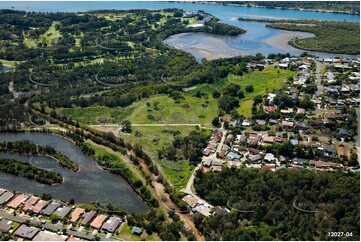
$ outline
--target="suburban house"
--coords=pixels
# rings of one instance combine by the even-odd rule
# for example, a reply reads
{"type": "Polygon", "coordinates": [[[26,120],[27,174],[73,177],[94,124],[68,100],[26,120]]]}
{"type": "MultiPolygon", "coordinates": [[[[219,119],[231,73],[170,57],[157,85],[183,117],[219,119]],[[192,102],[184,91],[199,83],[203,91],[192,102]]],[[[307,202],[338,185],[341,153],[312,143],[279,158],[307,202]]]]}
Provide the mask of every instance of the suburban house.
{"type": "Polygon", "coordinates": [[[221,150],[218,154],[217,152],[217,157],[221,159],[224,159],[226,155],[226,151],[225,150],[221,150]]]}
{"type": "Polygon", "coordinates": [[[23,208],[21,209],[25,212],[26,212],[36,204],[40,199],[40,198],[35,196],[31,196],[24,204],[23,208]]]}
{"type": "Polygon", "coordinates": [[[0,196],[0,206],[2,206],[10,200],[14,195],[12,192],[6,191],[0,196]]]}
{"type": "Polygon", "coordinates": [[[234,151],[239,152],[246,152],[247,151],[247,147],[238,145],[233,145],[232,148],[234,151]]]}
{"type": "Polygon", "coordinates": [[[92,210],[91,211],[85,214],[84,213],[84,218],[81,223],[81,225],[87,227],[91,221],[95,216],[96,215],[96,211],[92,210]]]}
{"type": "Polygon", "coordinates": [[[238,160],[242,157],[238,154],[233,152],[229,152],[226,157],[227,159],[232,160],[238,160]]]}
{"type": "Polygon", "coordinates": [[[64,218],[69,214],[72,209],[71,207],[60,207],[62,208],[58,208],[55,213],[58,217],[59,219],[63,219],[64,218]]]}
{"type": "Polygon", "coordinates": [[[41,214],[48,216],[52,215],[60,206],[60,204],[58,203],[50,203],[46,208],[41,211],[41,214]]]}
{"type": "Polygon", "coordinates": [[[259,154],[262,152],[260,150],[253,148],[249,147],[251,148],[248,148],[248,151],[252,154],[259,154]]]}
{"type": "Polygon", "coordinates": [[[112,217],[111,217],[103,224],[102,229],[103,230],[110,233],[114,233],[117,228],[118,228],[122,221],[119,217],[114,216],[112,217]]]}
{"type": "Polygon", "coordinates": [[[61,235],[54,232],[47,231],[45,230],[46,231],[41,231],[34,237],[33,241],[64,241],[68,238],[67,237],[66,235],[61,235]]]}
{"type": "Polygon", "coordinates": [[[102,214],[101,214],[97,216],[90,225],[92,227],[96,229],[100,229],[104,222],[107,218],[108,217],[102,214]]]}
{"type": "Polygon", "coordinates": [[[142,234],[142,228],[136,227],[136,226],[132,228],[132,233],[139,236],[142,234]]]}
{"type": "Polygon", "coordinates": [[[263,142],[266,143],[274,143],[274,141],[275,137],[273,136],[267,136],[263,138],[263,142]]]}
{"type": "Polygon", "coordinates": [[[277,106],[273,105],[269,106],[263,106],[263,110],[266,112],[271,113],[273,113],[277,111],[277,106]]]}
{"type": "Polygon", "coordinates": [[[288,121],[283,120],[282,123],[282,127],[287,128],[292,128],[294,126],[294,122],[288,121]]]}
{"type": "Polygon", "coordinates": [[[28,197],[27,195],[23,194],[19,194],[15,196],[7,205],[7,207],[14,209],[17,209],[28,197]]]}
{"type": "Polygon", "coordinates": [[[45,207],[46,205],[47,207],[48,202],[43,200],[40,200],[36,205],[32,207],[32,211],[35,213],[40,213],[40,211],[42,211],[45,207]]]}
{"type": "Polygon", "coordinates": [[[85,210],[82,208],[77,207],[71,214],[71,218],[70,222],[73,223],[77,222],[81,215],[82,216],[84,214],[85,210]]]}
{"type": "Polygon", "coordinates": [[[39,228],[31,227],[28,226],[24,224],[23,224],[15,231],[14,235],[18,236],[19,237],[23,237],[21,238],[32,240],[40,230],[39,228]]]}
{"type": "Polygon", "coordinates": [[[276,160],[276,156],[275,158],[274,154],[270,153],[267,153],[264,158],[264,160],[268,162],[272,162],[276,160]]]}
{"type": "Polygon", "coordinates": [[[341,146],[338,148],[338,153],[339,157],[347,157],[347,149],[345,147],[341,146]]]}
{"type": "Polygon", "coordinates": [[[12,223],[14,222],[4,219],[3,218],[0,222],[0,232],[7,233],[13,228],[13,224],[12,223]]]}
{"type": "Polygon", "coordinates": [[[341,167],[342,165],[338,163],[326,162],[325,162],[318,160],[319,161],[315,160],[310,160],[309,163],[310,165],[314,165],[317,168],[331,168],[329,167],[336,168],[341,167]]]}
{"type": "Polygon", "coordinates": [[[333,156],[336,156],[337,154],[335,145],[331,145],[325,144],[323,145],[324,151],[327,155],[333,156]]]}
{"type": "Polygon", "coordinates": [[[265,165],[262,165],[262,169],[267,170],[275,171],[276,169],[276,165],[274,164],[269,164],[265,165]]]}
{"type": "Polygon", "coordinates": [[[188,207],[194,208],[197,204],[198,200],[194,197],[191,195],[187,195],[182,199],[190,206],[188,207]]]}
{"type": "Polygon", "coordinates": [[[255,155],[250,154],[248,158],[248,160],[252,163],[254,163],[260,161],[262,158],[263,157],[259,154],[255,154],[255,155]]]}
{"type": "Polygon", "coordinates": [[[207,148],[203,150],[203,154],[204,156],[208,156],[214,152],[215,151],[209,148],[207,148]]]}

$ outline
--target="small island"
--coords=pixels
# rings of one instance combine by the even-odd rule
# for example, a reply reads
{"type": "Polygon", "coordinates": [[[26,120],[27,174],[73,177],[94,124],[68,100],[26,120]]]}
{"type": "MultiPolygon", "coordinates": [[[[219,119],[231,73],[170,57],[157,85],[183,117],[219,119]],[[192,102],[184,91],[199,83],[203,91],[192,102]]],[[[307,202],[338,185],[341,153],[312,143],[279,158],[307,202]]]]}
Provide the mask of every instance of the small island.
{"type": "Polygon", "coordinates": [[[49,146],[45,146],[45,147],[38,145],[35,144],[29,141],[16,141],[12,142],[0,142],[0,152],[21,153],[21,154],[42,155],[48,155],[58,160],[59,164],[65,168],[69,169],[74,172],[79,170],[79,168],[77,164],[76,164],[66,156],[57,151],[53,148],[49,146]]]}
{"type": "Polygon", "coordinates": [[[62,183],[63,179],[61,175],[55,172],[49,171],[32,166],[30,163],[21,162],[14,159],[0,158],[0,171],[6,173],[17,176],[24,177],[31,179],[35,179],[37,182],[50,185],[58,184],[62,183]]]}

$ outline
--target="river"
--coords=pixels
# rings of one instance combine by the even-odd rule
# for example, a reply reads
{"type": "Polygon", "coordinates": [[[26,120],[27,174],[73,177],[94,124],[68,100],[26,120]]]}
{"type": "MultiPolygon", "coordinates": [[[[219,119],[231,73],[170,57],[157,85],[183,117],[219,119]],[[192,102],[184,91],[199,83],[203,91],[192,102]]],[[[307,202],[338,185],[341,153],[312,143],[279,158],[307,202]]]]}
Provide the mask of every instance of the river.
{"type": "Polygon", "coordinates": [[[91,10],[108,9],[117,9],[121,10],[130,9],[154,9],[177,8],[187,10],[203,10],[221,19],[222,20],[234,17],[247,17],[260,18],[264,17],[275,18],[313,19],[324,20],[356,22],[360,21],[359,15],[320,12],[304,11],[277,9],[259,8],[255,7],[233,6],[209,4],[204,4],[189,2],[168,2],[164,1],[156,2],[144,1],[140,2],[136,1],[117,2],[111,1],[75,1],[67,2],[55,1],[51,2],[43,1],[30,1],[26,2],[22,1],[0,1],[0,9],[8,9],[43,12],[83,12],[91,10]]]}
{"type": "MultiPolygon", "coordinates": [[[[306,19],[357,22],[361,21],[359,15],[355,15],[335,13],[264,8],[240,6],[231,6],[215,4],[204,4],[189,2],[138,2],[130,1],[126,2],[88,1],[82,2],[0,2],[0,8],[4,8],[18,10],[48,12],[82,12],[91,10],[106,9],[116,9],[120,10],[129,9],[154,9],[177,8],[185,10],[203,10],[219,18],[222,22],[242,28],[247,31],[245,34],[235,37],[230,38],[222,36],[218,36],[202,33],[195,33],[175,35],[164,41],[165,44],[183,50],[192,54],[200,62],[202,58],[211,59],[224,58],[242,55],[253,55],[260,53],[266,56],[271,53],[289,53],[297,56],[304,52],[287,44],[288,40],[295,36],[305,38],[314,36],[313,34],[278,30],[265,27],[265,23],[255,22],[241,22],[236,19],[240,17],[247,18],[275,18],[306,19]]],[[[345,58],[351,58],[356,56],[313,52],[308,52],[322,58],[328,58],[338,56],[345,58]]]]}
{"type": "Polygon", "coordinates": [[[53,158],[45,156],[33,156],[4,153],[0,153],[0,157],[11,158],[25,162],[29,162],[35,166],[46,169],[58,172],[66,179],[62,184],[53,186],[41,184],[36,181],[3,173],[0,176],[0,187],[23,192],[40,195],[47,193],[51,194],[54,198],[68,201],[73,198],[76,203],[83,203],[96,202],[100,205],[112,203],[129,212],[144,213],[148,211],[148,207],[123,178],[119,176],[112,174],[99,168],[93,159],[84,155],[73,142],[54,134],[32,133],[0,133],[0,141],[28,140],[36,144],[45,146],[46,145],[50,146],[67,156],[77,164],[79,165],[80,172],[72,172],[60,166],[53,158]]]}

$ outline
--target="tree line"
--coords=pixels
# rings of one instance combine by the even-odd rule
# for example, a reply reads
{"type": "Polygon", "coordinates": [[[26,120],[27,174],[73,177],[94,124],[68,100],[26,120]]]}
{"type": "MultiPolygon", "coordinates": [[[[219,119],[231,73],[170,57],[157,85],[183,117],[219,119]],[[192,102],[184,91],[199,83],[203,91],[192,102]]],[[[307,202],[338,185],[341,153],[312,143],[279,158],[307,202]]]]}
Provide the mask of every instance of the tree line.
{"type": "Polygon", "coordinates": [[[353,237],[346,238],[352,240],[359,240],[359,173],[337,173],[313,172],[305,170],[292,170],[286,169],[274,172],[257,169],[231,169],[223,167],[220,173],[207,173],[197,172],[195,182],[195,188],[198,195],[214,205],[220,205],[231,210],[230,214],[223,216],[213,216],[206,218],[201,215],[195,215],[195,224],[209,240],[329,240],[334,238],[329,237],[328,231],[348,231],[353,233],[353,237]]]}
{"type": "Polygon", "coordinates": [[[57,151],[52,147],[48,146],[43,146],[37,145],[29,141],[25,140],[20,140],[22,141],[11,141],[13,142],[8,141],[0,142],[0,152],[8,152],[13,153],[13,152],[25,154],[38,155],[48,155],[53,157],[58,160],[59,164],[64,167],[73,171],[78,171],[79,168],[78,165],[71,160],[65,155],[57,151]]]}
{"type": "Polygon", "coordinates": [[[58,173],[41,169],[31,165],[30,163],[21,162],[14,159],[0,158],[0,171],[6,173],[17,176],[21,177],[25,177],[29,179],[33,179],[40,183],[51,185],[52,184],[58,184],[62,182],[63,180],[62,176],[58,173]]]}

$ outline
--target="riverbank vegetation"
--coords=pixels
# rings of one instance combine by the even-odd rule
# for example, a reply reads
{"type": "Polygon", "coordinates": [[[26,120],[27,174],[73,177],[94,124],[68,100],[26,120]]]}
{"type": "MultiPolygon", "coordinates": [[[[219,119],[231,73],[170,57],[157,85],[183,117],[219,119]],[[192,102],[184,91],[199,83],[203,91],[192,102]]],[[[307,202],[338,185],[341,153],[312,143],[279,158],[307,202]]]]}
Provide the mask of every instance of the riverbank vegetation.
{"type": "Polygon", "coordinates": [[[299,38],[296,36],[288,43],[296,48],[312,51],[316,51],[341,54],[359,55],[360,51],[359,49],[360,43],[360,23],[344,22],[323,21],[315,20],[289,20],[261,19],[238,18],[242,21],[250,21],[267,22],[266,26],[272,28],[291,31],[296,31],[307,32],[315,34],[315,37],[305,38],[299,38]]]}
{"type": "Polygon", "coordinates": [[[0,152],[20,153],[20,154],[43,155],[47,155],[57,159],[58,163],[62,166],[73,171],[78,171],[79,168],[78,165],[68,158],[68,157],[57,151],[53,148],[49,146],[43,146],[37,145],[29,141],[15,141],[9,142],[3,141],[5,142],[0,142],[0,152]]]}
{"type": "Polygon", "coordinates": [[[205,236],[207,240],[298,240],[330,240],[329,231],[350,231],[354,236],[347,238],[353,240],[359,240],[359,173],[353,174],[314,172],[304,170],[283,170],[274,172],[257,169],[231,169],[225,168],[219,173],[207,173],[197,172],[195,182],[195,188],[198,195],[213,205],[221,205],[230,209],[231,213],[225,216],[215,216],[208,218],[196,215],[195,223],[205,236]]]}
{"type": "Polygon", "coordinates": [[[33,166],[29,163],[21,162],[14,159],[0,158],[0,172],[2,172],[21,177],[25,177],[29,179],[33,179],[40,183],[47,184],[49,185],[62,183],[63,179],[60,174],[35,167],[33,166]]]}
{"type": "Polygon", "coordinates": [[[301,2],[295,1],[263,1],[251,2],[247,1],[243,2],[236,1],[234,2],[230,2],[226,1],[221,4],[237,4],[249,6],[263,7],[268,8],[290,9],[297,10],[302,10],[313,11],[342,13],[355,14],[360,14],[360,10],[358,2],[353,1],[299,1],[301,2]]]}

